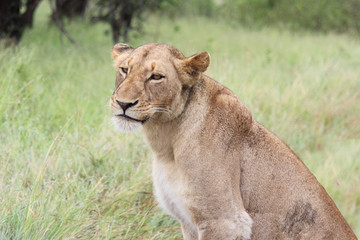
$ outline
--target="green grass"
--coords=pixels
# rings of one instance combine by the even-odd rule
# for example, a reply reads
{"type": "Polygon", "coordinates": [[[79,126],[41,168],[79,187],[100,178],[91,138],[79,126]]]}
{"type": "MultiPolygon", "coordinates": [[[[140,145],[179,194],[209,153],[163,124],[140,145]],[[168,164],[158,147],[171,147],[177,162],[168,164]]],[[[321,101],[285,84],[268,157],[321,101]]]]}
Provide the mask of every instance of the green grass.
{"type": "MultiPolygon", "coordinates": [[[[110,57],[112,44],[108,26],[99,24],[95,25],[76,21],[67,26],[78,44],[70,45],[56,28],[47,24],[48,9],[43,4],[37,14],[34,29],[26,32],[20,47],[13,49],[0,48],[0,239],[182,239],[178,223],[163,213],[156,204],[152,195],[151,170],[151,153],[143,141],[141,132],[120,135],[115,133],[110,122],[111,112],[108,107],[108,100],[113,90],[115,74],[110,57]]],[[[205,50],[210,51],[212,62],[207,74],[233,90],[252,111],[256,119],[276,134],[293,148],[324,186],[358,236],[360,235],[360,77],[360,47],[357,40],[345,35],[319,35],[302,32],[296,33],[267,29],[252,31],[200,18],[170,20],[159,17],[149,19],[144,33],[133,36],[131,44],[137,46],[144,43],[156,41],[172,44],[188,55],[205,50]]]]}

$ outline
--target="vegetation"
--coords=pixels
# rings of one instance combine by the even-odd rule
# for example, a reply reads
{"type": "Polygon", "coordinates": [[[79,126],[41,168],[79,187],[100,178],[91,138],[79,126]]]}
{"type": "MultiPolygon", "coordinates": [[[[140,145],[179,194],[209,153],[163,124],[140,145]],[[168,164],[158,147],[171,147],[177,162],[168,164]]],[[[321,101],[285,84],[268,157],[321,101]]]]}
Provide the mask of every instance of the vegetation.
{"type": "MultiPolygon", "coordinates": [[[[112,44],[108,25],[73,21],[66,27],[80,45],[71,45],[55,27],[47,24],[50,11],[44,1],[36,13],[33,29],[24,33],[21,45],[15,48],[0,48],[0,239],[182,239],[179,224],[163,213],[153,199],[151,177],[151,153],[143,141],[141,131],[134,134],[116,134],[110,123],[111,112],[108,106],[108,100],[113,90],[115,74],[110,57],[112,44]]],[[[261,30],[248,30],[240,27],[232,28],[225,23],[202,18],[182,18],[171,20],[164,17],[148,18],[142,36],[132,33],[131,37],[133,46],[156,41],[172,44],[188,55],[205,50],[210,52],[212,59],[208,74],[235,92],[244,103],[252,110],[254,117],[291,146],[324,186],[358,236],[360,236],[360,174],[360,123],[360,79],[360,47],[357,40],[345,35],[302,33],[296,33],[265,28],[261,30]]]]}
{"type": "Polygon", "coordinates": [[[229,19],[236,20],[242,23],[246,26],[255,26],[262,27],[271,25],[282,26],[286,26],[293,29],[306,29],[314,31],[318,31],[327,32],[331,31],[342,32],[351,32],[360,33],[360,0],[298,0],[294,1],[274,0],[226,0],[222,7],[223,15],[229,19]]]}
{"type": "MultiPolygon", "coordinates": [[[[113,42],[117,43],[121,36],[127,43],[129,32],[133,27],[138,30],[141,26],[143,13],[144,11],[151,12],[158,10],[163,6],[167,5],[172,6],[177,0],[86,0],[48,0],[51,10],[51,14],[49,21],[55,23],[59,29],[70,42],[74,44],[76,43],[64,26],[64,19],[72,20],[76,18],[81,18],[94,23],[100,21],[108,23],[111,27],[113,42]],[[87,18],[84,17],[86,12],[87,18]]],[[[33,20],[33,15],[41,0],[14,0],[12,1],[4,1],[0,2],[0,38],[7,46],[19,44],[26,27],[31,29],[33,20]]]]}
{"type": "MultiPolygon", "coordinates": [[[[139,32],[142,26],[144,16],[159,14],[173,17],[197,15],[220,19],[226,19],[236,25],[240,23],[246,27],[257,28],[272,26],[296,30],[303,29],[321,32],[343,32],[360,35],[360,0],[300,0],[294,1],[272,0],[196,0],[188,1],[172,0],[48,0],[52,7],[50,19],[54,22],[71,43],[76,43],[64,26],[63,18],[73,19],[79,17],[90,22],[101,21],[110,24],[113,43],[118,42],[121,38],[124,42],[129,42],[129,32],[133,29],[139,32]]],[[[9,42],[19,43],[25,27],[32,27],[33,14],[41,0],[14,0],[0,3],[0,39],[5,39],[9,42]]]]}

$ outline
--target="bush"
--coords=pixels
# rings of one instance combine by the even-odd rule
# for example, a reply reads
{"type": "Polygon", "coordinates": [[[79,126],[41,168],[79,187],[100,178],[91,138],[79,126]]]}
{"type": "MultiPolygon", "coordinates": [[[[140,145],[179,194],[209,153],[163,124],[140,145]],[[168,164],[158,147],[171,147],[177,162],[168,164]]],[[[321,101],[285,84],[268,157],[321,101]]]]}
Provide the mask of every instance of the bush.
{"type": "Polygon", "coordinates": [[[322,31],[326,32],[331,31],[344,32],[355,31],[359,32],[360,28],[360,0],[298,0],[294,1],[274,0],[227,0],[221,7],[223,15],[229,19],[237,21],[249,26],[280,25],[285,25],[295,29],[309,29],[315,31],[322,31]]]}

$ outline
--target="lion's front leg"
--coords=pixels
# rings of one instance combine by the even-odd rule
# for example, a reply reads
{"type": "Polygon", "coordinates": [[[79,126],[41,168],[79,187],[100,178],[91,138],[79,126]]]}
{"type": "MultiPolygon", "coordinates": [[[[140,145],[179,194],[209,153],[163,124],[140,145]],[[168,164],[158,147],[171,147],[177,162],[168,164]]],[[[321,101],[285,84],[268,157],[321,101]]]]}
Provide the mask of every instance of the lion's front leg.
{"type": "Polygon", "coordinates": [[[252,220],[248,214],[244,211],[239,218],[234,220],[226,219],[216,219],[202,222],[199,226],[199,240],[249,240],[251,237],[251,232],[252,220]]]}
{"type": "Polygon", "coordinates": [[[184,240],[198,240],[198,232],[193,230],[191,227],[184,223],[181,223],[181,227],[184,240]]]}
{"type": "Polygon", "coordinates": [[[252,219],[246,211],[244,207],[240,192],[239,179],[236,175],[222,173],[220,167],[193,177],[192,180],[188,181],[187,204],[192,220],[198,231],[198,240],[246,240],[251,238],[252,219]],[[213,175],[221,176],[221,178],[214,178],[209,175],[215,176],[213,175]]]}

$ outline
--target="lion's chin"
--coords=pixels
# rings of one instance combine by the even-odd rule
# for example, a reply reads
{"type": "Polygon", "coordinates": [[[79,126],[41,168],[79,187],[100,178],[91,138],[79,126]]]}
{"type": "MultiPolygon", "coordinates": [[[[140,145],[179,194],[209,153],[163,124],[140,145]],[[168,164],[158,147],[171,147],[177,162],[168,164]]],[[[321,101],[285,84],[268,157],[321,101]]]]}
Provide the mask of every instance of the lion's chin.
{"type": "Polygon", "coordinates": [[[121,132],[131,132],[142,127],[142,126],[141,122],[134,121],[120,116],[113,116],[111,120],[115,127],[115,129],[121,132]]]}

